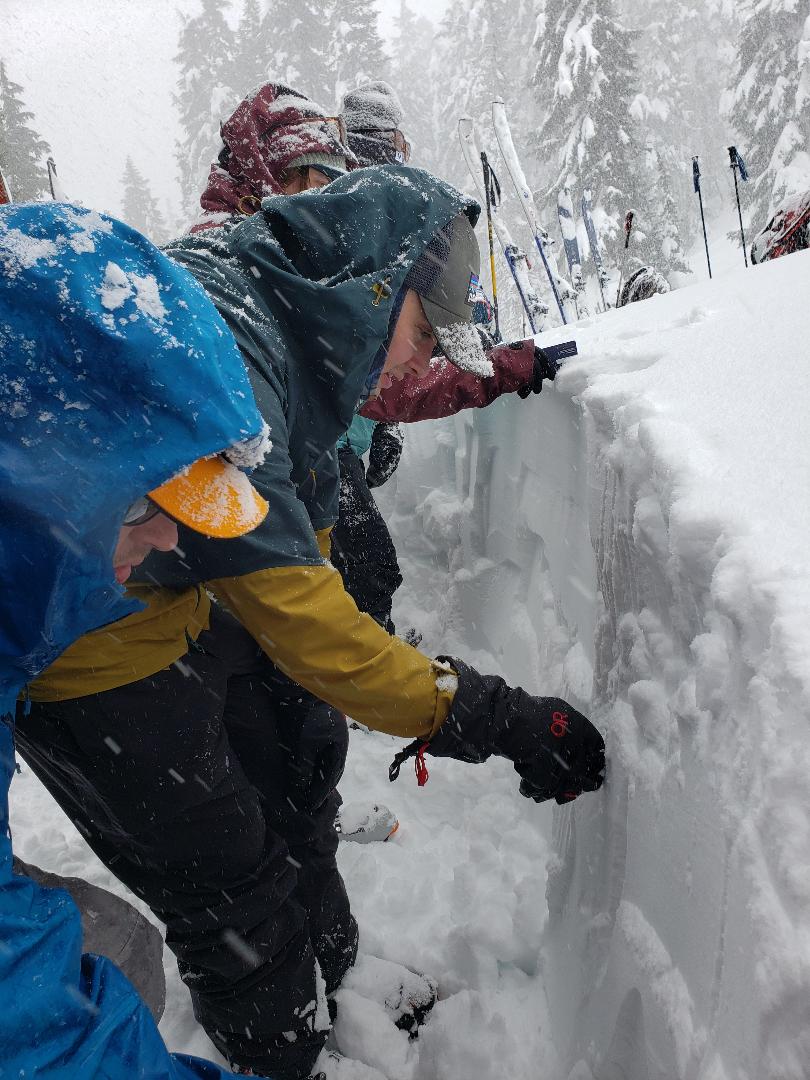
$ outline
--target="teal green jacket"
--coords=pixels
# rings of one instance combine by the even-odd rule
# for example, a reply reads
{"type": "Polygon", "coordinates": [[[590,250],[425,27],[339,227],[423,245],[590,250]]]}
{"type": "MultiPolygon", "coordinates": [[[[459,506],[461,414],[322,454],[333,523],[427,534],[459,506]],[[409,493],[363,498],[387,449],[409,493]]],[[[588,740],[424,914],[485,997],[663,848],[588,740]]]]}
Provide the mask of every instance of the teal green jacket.
{"type": "Polygon", "coordinates": [[[371,445],[373,434],[378,422],[358,414],[354,418],[348,430],[338,441],[337,449],[350,448],[359,458],[367,453],[371,445]]]}
{"type": "MultiPolygon", "coordinates": [[[[276,665],[301,686],[363,724],[406,738],[431,738],[449,715],[454,691],[440,667],[359,611],[328,561],[328,528],[336,518],[338,484],[336,442],[347,430],[377,377],[395,321],[408,270],[438,230],[463,211],[475,222],[479,208],[449,186],[420,170],[390,166],[352,172],[317,193],[267,199],[260,212],[236,224],[202,232],[175,242],[167,251],[197,277],[229,326],[245,358],[257,406],[270,427],[273,450],[251,478],[269,501],[268,518],[252,534],[238,540],[207,540],[182,529],[177,553],[151,555],[142,568],[145,580],[153,582],[147,620],[116,625],[115,641],[107,642],[107,668],[117,672],[125,666],[144,672],[155,640],[182,641],[196,632],[174,598],[214,595],[233,612],[276,665]]],[[[85,638],[80,646],[98,657],[96,643],[85,638]]],[[[57,700],[62,687],[50,687],[57,700]]],[[[195,627],[204,615],[194,612],[195,627]]]]}
{"type": "Polygon", "coordinates": [[[184,237],[167,247],[167,253],[190,270],[204,287],[235,336],[246,360],[257,404],[270,427],[273,451],[251,478],[272,505],[265,523],[243,539],[210,541],[187,532],[180,539],[183,558],[153,555],[147,562],[146,573],[163,584],[182,585],[274,567],[323,563],[314,534],[336,520],[338,476],[335,448],[370,391],[369,379],[379,367],[394,327],[406,275],[437,231],[462,211],[475,223],[481,208],[444,182],[421,170],[397,165],[352,171],[316,194],[267,198],[258,213],[236,225],[184,237]]]}

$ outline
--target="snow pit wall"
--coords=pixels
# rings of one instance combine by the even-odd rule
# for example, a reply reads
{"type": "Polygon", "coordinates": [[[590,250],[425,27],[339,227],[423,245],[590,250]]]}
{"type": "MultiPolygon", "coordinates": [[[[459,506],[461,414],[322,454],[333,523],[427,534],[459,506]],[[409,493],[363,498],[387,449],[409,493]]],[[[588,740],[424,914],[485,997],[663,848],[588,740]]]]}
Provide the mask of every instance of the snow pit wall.
{"type": "MultiPolygon", "coordinates": [[[[734,416],[725,412],[715,434],[692,430],[666,380],[668,365],[696,361],[688,334],[714,352],[715,362],[690,380],[694,395],[727,399],[729,381],[762,406],[762,384],[736,351],[725,372],[714,343],[735,330],[778,346],[747,290],[771,284],[776,306],[785,270],[773,266],[757,280],[733,277],[696,308],[694,288],[548,336],[554,340],[577,336],[581,355],[539,399],[504,398],[488,409],[408,428],[403,466],[381,500],[401,552],[440,569],[445,591],[432,610],[434,643],[537,693],[560,694],[588,713],[606,736],[610,772],[605,790],[552,813],[553,852],[548,878],[549,921],[538,969],[545,982],[554,1040],[570,1080],[791,1080],[810,1076],[810,766],[807,683],[798,660],[803,646],[796,605],[809,612],[805,550],[789,566],[758,545],[756,523],[740,519],[740,481],[763,487],[744,461],[738,476],[723,455],[758,450],[756,430],[742,414],[736,444],[734,416]]],[[[781,412],[807,457],[807,389],[785,394],[781,412]]],[[[773,477],[801,524],[807,498],[806,465],[773,477]]],[[[790,337],[806,382],[810,313],[790,337]]],[[[810,296],[810,259],[804,260],[800,286],[810,296]]],[[[781,556],[790,551],[790,528],[783,518],[781,556]]],[[[766,514],[768,491],[747,501],[766,514]]],[[[755,360],[758,343],[745,336],[755,360]]]]}

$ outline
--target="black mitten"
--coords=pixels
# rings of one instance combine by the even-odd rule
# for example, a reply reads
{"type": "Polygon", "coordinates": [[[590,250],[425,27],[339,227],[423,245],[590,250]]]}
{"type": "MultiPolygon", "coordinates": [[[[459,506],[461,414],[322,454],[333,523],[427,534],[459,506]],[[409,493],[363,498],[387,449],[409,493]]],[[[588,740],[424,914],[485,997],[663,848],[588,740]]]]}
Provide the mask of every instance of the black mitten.
{"type": "Polygon", "coordinates": [[[605,767],[605,748],[602,736],[588,719],[561,699],[532,697],[520,688],[511,688],[499,677],[482,675],[462,662],[452,658],[440,657],[458,673],[458,686],[450,714],[438,733],[426,744],[415,743],[398,757],[403,759],[419,749],[436,756],[447,756],[470,762],[482,762],[493,754],[511,759],[521,779],[520,794],[539,802],[554,798],[560,804],[570,801],[584,792],[597,790],[603,784],[605,767]]]}
{"type": "Polygon", "coordinates": [[[404,433],[400,424],[392,423],[378,423],[374,430],[369,451],[369,463],[366,475],[366,479],[369,489],[381,486],[389,479],[398,466],[400,460],[404,438],[404,433]]]}
{"type": "Polygon", "coordinates": [[[534,357],[534,364],[532,381],[517,392],[520,397],[526,399],[531,393],[540,394],[544,380],[553,381],[559,369],[560,364],[550,358],[545,351],[538,346],[535,346],[534,357]]]}

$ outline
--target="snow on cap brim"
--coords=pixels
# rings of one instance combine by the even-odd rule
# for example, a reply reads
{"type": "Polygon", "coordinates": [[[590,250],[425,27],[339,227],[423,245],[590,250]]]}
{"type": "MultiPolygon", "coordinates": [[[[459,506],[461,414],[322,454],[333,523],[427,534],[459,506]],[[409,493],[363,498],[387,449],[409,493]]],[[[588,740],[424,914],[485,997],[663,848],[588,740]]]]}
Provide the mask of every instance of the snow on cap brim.
{"type": "MultiPolygon", "coordinates": [[[[444,326],[431,323],[439,345],[445,357],[460,369],[480,377],[491,377],[494,373],[493,365],[484,352],[480,337],[473,323],[454,323],[444,326]]],[[[423,300],[427,315],[428,304],[423,300]]]]}
{"type": "Polygon", "coordinates": [[[459,368],[482,377],[491,376],[494,372],[491,362],[486,358],[478,332],[472,322],[474,301],[480,286],[480,251],[472,224],[465,213],[460,213],[434,239],[444,238],[448,246],[442,251],[442,245],[430,244],[406,281],[420,296],[424,312],[446,357],[459,368]]]}
{"type": "Polygon", "coordinates": [[[242,536],[256,528],[265,518],[269,508],[267,502],[252,485],[246,474],[221,456],[215,456],[197,460],[170,480],[148,493],[151,500],[162,510],[175,520],[208,537],[230,539],[242,536]]]}

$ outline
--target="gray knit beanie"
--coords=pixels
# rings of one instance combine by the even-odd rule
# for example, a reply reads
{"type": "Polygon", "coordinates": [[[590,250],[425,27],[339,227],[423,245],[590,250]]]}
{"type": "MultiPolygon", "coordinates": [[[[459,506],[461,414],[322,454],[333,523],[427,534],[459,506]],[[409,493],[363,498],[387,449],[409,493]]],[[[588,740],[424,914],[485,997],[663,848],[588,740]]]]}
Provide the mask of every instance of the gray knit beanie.
{"type": "Polygon", "coordinates": [[[373,130],[382,131],[400,129],[404,112],[396,92],[386,81],[375,81],[363,84],[345,95],[341,104],[340,111],[345,121],[348,132],[373,130]]]}

